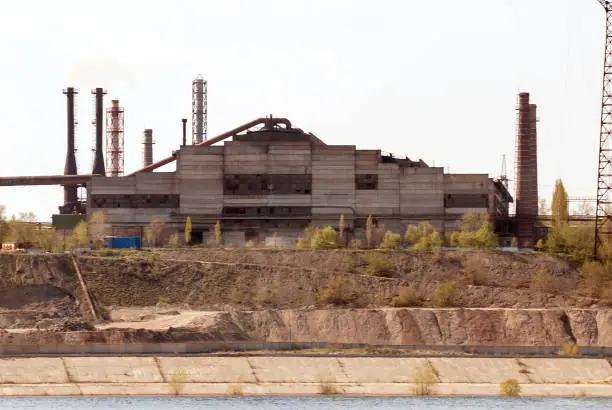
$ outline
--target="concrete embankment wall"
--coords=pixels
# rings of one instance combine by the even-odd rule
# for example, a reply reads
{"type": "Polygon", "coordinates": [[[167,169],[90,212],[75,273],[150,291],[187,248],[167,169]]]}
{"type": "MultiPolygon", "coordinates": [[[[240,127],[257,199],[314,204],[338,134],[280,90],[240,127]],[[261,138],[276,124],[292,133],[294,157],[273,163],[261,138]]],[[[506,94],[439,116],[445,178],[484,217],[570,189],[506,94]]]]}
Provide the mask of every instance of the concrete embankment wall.
{"type": "Polygon", "coordinates": [[[510,378],[518,379],[524,395],[585,395],[612,396],[612,366],[604,359],[417,358],[343,357],[253,357],[76,357],[0,359],[0,395],[114,395],[118,394],[151,395],[175,394],[175,388],[185,395],[252,394],[319,394],[322,385],[332,385],[340,394],[409,395],[413,393],[415,376],[418,369],[428,362],[436,373],[437,383],[433,388],[434,394],[479,395],[499,395],[499,383],[510,378]]]}

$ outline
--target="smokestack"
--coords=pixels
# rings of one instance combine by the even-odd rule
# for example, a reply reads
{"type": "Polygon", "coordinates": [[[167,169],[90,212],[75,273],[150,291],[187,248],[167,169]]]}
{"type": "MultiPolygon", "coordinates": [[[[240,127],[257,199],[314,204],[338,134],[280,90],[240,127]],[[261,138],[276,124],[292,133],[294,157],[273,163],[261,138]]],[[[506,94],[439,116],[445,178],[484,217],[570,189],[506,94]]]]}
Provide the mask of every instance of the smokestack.
{"type": "MultiPolygon", "coordinates": [[[[75,153],[75,112],[74,99],[77,92],[73,87],[69,87],[62,92],[67,96],[67,148],[64,175],[77,175],[77,167],[75,153]]],[[[77,202],[78,201],[77,186],[73,185],[64,185],[64,205],[77,202]]]]}
{"type": "Polygon", "coordinates": [[[147,167],[153,163],[153,129],[145,129],[144,132],[143,145],[144,143],[143,156],[143,167],[147,167]]]}
{"type": "Polygon", "coordinates": [[[119,106],[119,101],[115,99],[111,102],[111,107],[107,109],[106,114],[106,168],[112,178],[123,174],[124,166],[124,112],[123,108],[119,106]]]}
{"type": "Polygon", "coordinates": [[[91,92],[95,97],[95,118],[94,122],[95,126],[95,144],[93,165],[92,170],[92,174],[96,174],[105,176],[105,170],[103,150],[103,113],[104,109],[103,104],[103,98],[106,93],[102,88],[97,88],[91,92]]]}
{"type": "Polygon", "coordinates": [[[538,215],[537,144],[537,106],[529,103],[529,93],[520,93],[518,97],[516,171],[516,204],[517,236],[519,248],[534,248],[534,225],[538,215]]]}
{"type": "Polygon", "coordinates": [[[192,83],[192,144],[198,144],[207,140],[207,82],[199,74],[192,83]]]}
{"type": "Polygon", "coordinates": [[[186,129],[187,123],[187,119],[184,118],[180,121],[182,121],[182,145],[184,146],[188,145],[186,143],[187,127],[186,129]]]}

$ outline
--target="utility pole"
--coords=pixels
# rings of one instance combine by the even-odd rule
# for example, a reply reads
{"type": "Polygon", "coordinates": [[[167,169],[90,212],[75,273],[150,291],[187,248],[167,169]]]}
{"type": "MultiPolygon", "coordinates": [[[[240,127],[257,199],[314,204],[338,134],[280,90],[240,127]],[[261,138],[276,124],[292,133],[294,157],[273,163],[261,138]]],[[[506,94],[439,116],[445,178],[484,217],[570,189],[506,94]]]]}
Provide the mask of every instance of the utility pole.
{"type": "Polygon", "coordinates": [[[597,257],[599,248],[607,240],[612,240],[612,2],[605,0],[598,0],[606,12],[606,35],[602,93],[600,136],[598,164],[598,178],[596,202],[595,235],[594,256],[597,257]]]}

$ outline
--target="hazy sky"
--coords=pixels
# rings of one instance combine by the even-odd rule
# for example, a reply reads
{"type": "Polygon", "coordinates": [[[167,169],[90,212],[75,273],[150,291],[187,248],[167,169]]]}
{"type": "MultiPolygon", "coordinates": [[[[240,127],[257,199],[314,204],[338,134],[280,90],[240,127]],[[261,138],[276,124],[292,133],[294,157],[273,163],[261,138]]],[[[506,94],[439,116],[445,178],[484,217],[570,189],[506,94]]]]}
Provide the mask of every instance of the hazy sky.
{"type": "MultiPolygon", "coordinates": [[[[54,1],[0,0],[0,153],[0,176],[62,174],[65,160],[66,104],[62,89],[68,86],[78,87],[77,114],[78,172],[91,173],[93,87],[107,88],[106,104],[118,97],[125,110],[125,169],[130,172],[142,166],[142,129],[154,128],[154,159],[166,157],[181,143],[181,117],[191,118],[191,81],[200,72],[209,83],[209,137],[270,113],[289,118],[295,126],[314,133],[329,144],[352,144],[365,149],[379,148],[460,173],[500,174],[502,154],[507,154],[510,178],[514,178],[515,100],[517,91],[528,91],[539,108],[539,168],[540,196],[550,197],[555,178],[563,178],[570,196],[595,196],[605,14],[596,0],[396,0],[297,0],[103,1],[54,1]]],[[[47,221],[64,199],[61,187],[0,188],[0,201],[10,213],[30,211],[47,221]]]]}

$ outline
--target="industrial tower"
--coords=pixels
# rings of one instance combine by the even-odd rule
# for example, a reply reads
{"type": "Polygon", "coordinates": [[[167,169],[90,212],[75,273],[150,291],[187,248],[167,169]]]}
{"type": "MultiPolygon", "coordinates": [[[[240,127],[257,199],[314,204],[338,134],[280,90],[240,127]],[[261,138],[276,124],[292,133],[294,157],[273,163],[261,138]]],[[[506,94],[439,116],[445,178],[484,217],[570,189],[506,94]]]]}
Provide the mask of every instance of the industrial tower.
{"type": "Polygon", "coordinates": [[[106,167],[111,177],[115,177],[123,175],[124,169],[124,109],[119,106],[119,99],[112,100],[111,107],[106,110],[106,167]]]}
{"type": "Polygon", "coordinates": [[[93,157],[92,174],[105,176],[105,168],[103,150],[103,110],[103,98],[107,91],[102,88],[97,88],[91,91],[94,96],[94,119],[92,123],[94,126],[94,142],[93,157]]]}
{"type": "Polygon", "coordinates": [[[607,239],[612,241],[612,3],[607,0],[597,0],[603,6],[606,13],[606,34],[602,99],[599,152],[598,165],[598,176],[596,210],[595,235],[595,244],[594,253],[596,256],[600,246],[607,239]]]}
{"type": "Polygon", "coordinates": [[[201,75],[198,75],[192,83],[192,144],[198,144],[207,140],[207,81],[203,79],[201,75]]]}

